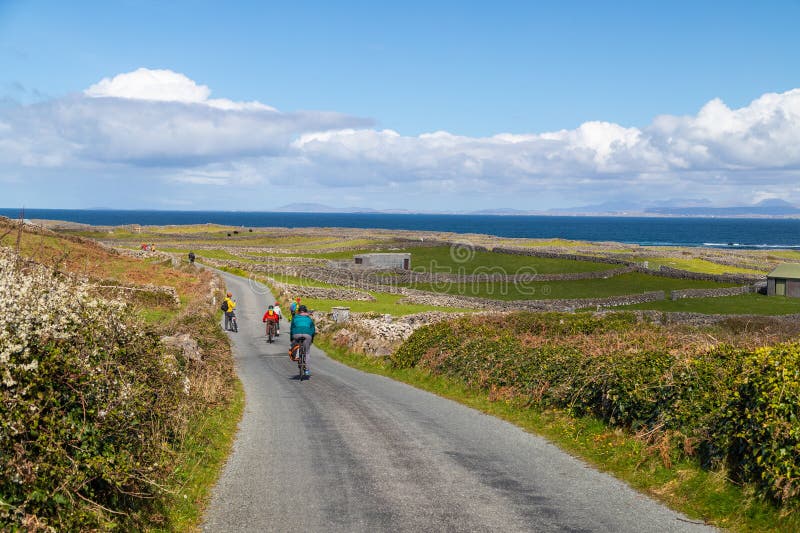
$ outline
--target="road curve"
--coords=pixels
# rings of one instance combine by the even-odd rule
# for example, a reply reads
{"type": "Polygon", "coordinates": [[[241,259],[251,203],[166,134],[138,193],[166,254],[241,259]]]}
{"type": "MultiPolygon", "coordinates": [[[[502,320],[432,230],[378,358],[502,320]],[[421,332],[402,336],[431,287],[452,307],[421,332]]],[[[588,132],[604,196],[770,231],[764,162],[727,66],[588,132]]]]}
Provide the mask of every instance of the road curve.
{"type": "Polygon", "coordinates": [[[321,350],[311,349],[311,380],[297,381],[297,367],[287,358],[288,324],[283,322],[277,343],[267,344],[260,318],[272,298],[264,287],[225,273],[226,284],[237,300],[238,333],[232,334],[237,370],[245,389],[246,407],[232,452],[212,496],[202,529],[209,532],[316,531],[548,531],[647,532],[712,531],[632,490],[627,485],[584,464],[541,439],[503,421],[393,380],[357,371],[327,358],[321,350]]]}

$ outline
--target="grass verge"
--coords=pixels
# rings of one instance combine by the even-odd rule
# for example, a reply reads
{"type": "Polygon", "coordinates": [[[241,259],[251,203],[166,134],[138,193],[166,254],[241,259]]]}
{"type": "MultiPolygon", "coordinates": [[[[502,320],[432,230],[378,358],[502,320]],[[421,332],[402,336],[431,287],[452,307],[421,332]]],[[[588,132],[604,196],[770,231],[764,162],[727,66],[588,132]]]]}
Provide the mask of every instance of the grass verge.
{"type": "MultiPolygon", "coordinates": [[[[238,424],[243,412],[245,403],[244,391],[240,381],[236,380],[232,397],[228,404],[219,406],[195,417],[189,425],[191,432],[186,436],[182,447],[178,452],[180,465],[175,472],[175,484],[170,488],[171,496],[165,503],[166,521],[169,525],[169,531],[194,531],[198,530],[205,509],[210,501],[211,491],[219,476],[232,447],[238,424]]],[[[151,531],[168,531],[157,528],[151,531]]]]}
{"type": "Polygon", "coordinates": [[[574,418],[558,410],[539,411],[526,406],[517,401],[492,398],[490,393],[468,387],[456,381],[415,368],[395,368],[383,359],[355,354],[332,344],[323,336],[317,336],[316,344],[334,359],[356,369],[392,378],[510,422],[529,432],[543,436],[569,453],[590,463],[600,470],[611,474],[639,490],[694,519],[733,531],[748,532],[764,531],[777,532],[800,531],[800,516],[796,513],[786,515],[769,503],[756,498],[748,487],[735,485],[727,479],[724,471],[706,471],[691,461],[683,461],[666,467],[658,456],[658,452],[633,435],[609,427],[593,417],[574,418]]]}

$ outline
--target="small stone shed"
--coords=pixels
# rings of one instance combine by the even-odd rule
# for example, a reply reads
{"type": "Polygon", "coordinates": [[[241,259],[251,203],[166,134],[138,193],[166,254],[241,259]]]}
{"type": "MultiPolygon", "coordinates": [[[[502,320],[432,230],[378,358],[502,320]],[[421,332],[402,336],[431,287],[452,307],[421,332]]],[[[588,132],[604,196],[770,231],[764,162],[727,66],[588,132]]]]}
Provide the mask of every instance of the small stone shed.
{"type": "Polygon", "coordinates": [[[395,269],[410,270],[411,253],[368,253],[354,256],[354,264],[368,268],[394,270],[395,269]]]}
{"type": "Polygon", "coordinates": [[[767,294],[771,296],[777,295],[779,296],[800,297],[800,264],[794,263],[786,263],[778,266],[771,272],[767,276],[767,294]]]}

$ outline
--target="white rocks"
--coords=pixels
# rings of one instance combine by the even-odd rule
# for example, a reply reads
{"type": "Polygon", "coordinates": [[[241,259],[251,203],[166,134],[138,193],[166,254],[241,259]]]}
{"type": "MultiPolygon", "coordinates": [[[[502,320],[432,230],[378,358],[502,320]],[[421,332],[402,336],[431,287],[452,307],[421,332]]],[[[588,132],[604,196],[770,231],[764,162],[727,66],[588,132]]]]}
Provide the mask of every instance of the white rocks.
{"type": "Polygon", "coordinates": [[[178,349],[187,360],[199,362],[202,361],[202,355],[198,343],[188,334],[185,333],[173,336],[165,336],[160,339],[163,344],[168,347],[178,349]]]}

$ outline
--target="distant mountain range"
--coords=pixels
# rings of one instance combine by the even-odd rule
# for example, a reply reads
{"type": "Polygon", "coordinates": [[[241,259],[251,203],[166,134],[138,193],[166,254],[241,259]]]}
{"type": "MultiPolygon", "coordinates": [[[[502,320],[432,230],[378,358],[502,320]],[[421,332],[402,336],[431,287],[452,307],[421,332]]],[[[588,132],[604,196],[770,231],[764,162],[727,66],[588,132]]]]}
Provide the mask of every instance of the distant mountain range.
{"type": "Polygon", "coordinates": [[[645,205],[629,201],[609,201],[601,203],[567,208],[557,208],[545,210],[524,210],[509,208],[494,208],[470,211],[435,211],[398,209],[382,210],[360,207],[337,207],[316,203],[294,203],[279,207],[274,211],[281,212],[329,213],[419,214],[461,214],[513,216],[518,215],[577,215],[644,216],[686,216],[733,217],[750,216],[773,217],[800,216],[800,207],[779,199],[768,199],[749,206],[715,206],[707,199],[670,199],[645,205]]]}

